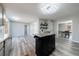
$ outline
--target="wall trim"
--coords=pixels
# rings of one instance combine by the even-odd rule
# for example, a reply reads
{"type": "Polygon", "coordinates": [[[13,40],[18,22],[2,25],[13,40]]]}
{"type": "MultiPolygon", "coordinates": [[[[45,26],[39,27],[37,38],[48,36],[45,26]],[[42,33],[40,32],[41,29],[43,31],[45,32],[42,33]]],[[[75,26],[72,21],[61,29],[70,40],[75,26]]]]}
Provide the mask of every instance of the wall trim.
{"type": "Polygon", "coordinates": [[[71,40],[71,41],[79,44],[79,41],[71,40]]]}

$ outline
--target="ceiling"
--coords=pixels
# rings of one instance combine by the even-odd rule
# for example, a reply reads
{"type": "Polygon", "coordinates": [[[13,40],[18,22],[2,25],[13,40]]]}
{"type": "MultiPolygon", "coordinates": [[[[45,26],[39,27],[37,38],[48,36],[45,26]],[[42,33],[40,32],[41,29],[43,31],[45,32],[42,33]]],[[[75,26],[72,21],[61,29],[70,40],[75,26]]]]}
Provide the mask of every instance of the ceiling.
{"type": "MultiPolygon", "coordinates": [[[[37,18],[42,18],[47,19],[58,20],[63,19],[68,17],[72,17],[76,15],[79,15],[79,4],[77,3],[64,3],[58,4],[61,6],[57,6],[60,8],[54,13],[50,14],[43,14],[43,13],[40,8],[40,5],[42,4],[32,3],[5,3],[3,4],[6,11],[6,13],[9,18],[16,17],[20,18],[20,21],[22,21],[26,22],[24,21],[29,22],[33,21],[37,18]]],[[[13,18],[13,20],[14,20],[14,19],[13,18]]]]}

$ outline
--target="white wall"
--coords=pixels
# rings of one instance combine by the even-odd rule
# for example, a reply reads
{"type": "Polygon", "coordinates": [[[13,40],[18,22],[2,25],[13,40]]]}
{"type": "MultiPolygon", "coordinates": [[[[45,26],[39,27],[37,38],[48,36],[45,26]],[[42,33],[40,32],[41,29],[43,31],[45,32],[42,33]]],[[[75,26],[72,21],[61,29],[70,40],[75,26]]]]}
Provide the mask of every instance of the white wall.
{"type": "Polygon", "coordinates": [[[29,35],[33,36],[33,34],[38,34],[39,32],[38,26],[38,22],[36,21],[28,24],[16,22],[10,22],[11,27],[10,25],[10,31],[12,34],[12,36],[24,36],[25,32],[24,34],[25,30],[25,25],[27,25],[27,35],[29,35]]]}
{"type": "Polygon", "coordinates": [[[54,33],[53,25],[53,21],[49,20],[48,23],[48,31],[51,31],[49,32],[54,33]]]}
{"type": "Polygon", "coordinates": [[[54,21],[53,23],[53,27],[54,29],[53,28],[55,35],[56,33],[56,38],[58,38],[58,21],[54,21]]]}
{"type": "MultiPolygon", "coordinates": [[[[72,41],[79,43],[79,17],[77,16],[75,17],[70,17],[69,19],[73,20],[72,21],[72,41]]],[[[58,23],[62,21],[54,21],[54,31],[56,35],[57,38],[58,36],[58,23]]]]}
{"type": "Polygon", "coordinates": [[[58,38],[58,33],[59,27],[58,26],[60,23],[69,22],[73,19],[71,18],[64,18],[66,19],[54,20],[53,24],[54,26],[54,33],[56,34],[56,38],[58,38]]]}
{"type": "Polygon", "coordinates": [[[78,42],[79,44],[79,17],[74,17],[72,23],[73,21],[72,33],[72,39],[74,42],[78,42]]]}
{"type": "Polygon", "coordinates": [[[30,35],[30,24],[27,24],[27,35],[30,35]]]}
{"type": "Polygon", "coordinates": [[[35,34],[39,34],[39,19],[37,19],[37,20],[31,23],[30,24],[30,35],[33,36],[35,34]]]}
{"type": "MultiPolygon", "coordinates": [[[[27,25],[27,34],[33,36],[35,34],[39,34],[40,30],[39,32],[40,28],[39,30],[39,21],[41,20],[37,19],[35,19],[37,20],[27,24],[18,22],[10,22],[10,31],[12,34],[12,36],[24,36],[24,31],[25,33],[24,29],[25,31],[24,27],[25,29],[24,25],[27,25]]],[[[49,21],[48,22],[48,30],[52,32],[54,32],[53,29],[53,22],[49,21]]]]}
{"type": "Polygon", "coordinates": [[[12,36],[24,36],[24,27],[25,29],[24,25],[26,24],[16,22],[12,22],[11,25],[11,30],[12,36]]]}
{"type": "Polygon", "coordinates": [[[0,26],[2,26],[2,19],[0,17],[0,26]]]}
{"type": "MultiPolygon", "coordinates": [[[[31,23],[30,22],[29,30],[30,28],[30,32],[29,32],[32,37],[34,34],[40,34],[40,22],[42,22],[42,20],[38,19],[37,20],[31,23]]],[[[50,19],[48,22],[48,31],[51,31],[53,33],[54,32],[53,29],[53,21],[52,23],[50,19]]]]}
{"type": "MultiPolygon", "coordinates": [[[[71,20],[72,20],[72,39],[71,40],[75,42],[79,43],[79,16],[73,16],[75,17],[70,17],[70,18],[66,20],[66,18],[65,21],[71,20]]],[[[64,21],[64,20],[60,21],[54,21],[54,31],[56,35],[57,39],[58,37],[58,24],[63,21],[64,21]]]]}
{"type": "Polygon", "coordinates": [[[25,23],[21,22],[10,21],[10,33],[12,33],[12,36],[24,36],[25,32],[24,34],[25,30],[25,25],[27,25],[27,35],[29,35],[33,36],[33,34],[39,34],[39,19],[37,18],[35,18],[35,20],[29,23],[25,23]]]}

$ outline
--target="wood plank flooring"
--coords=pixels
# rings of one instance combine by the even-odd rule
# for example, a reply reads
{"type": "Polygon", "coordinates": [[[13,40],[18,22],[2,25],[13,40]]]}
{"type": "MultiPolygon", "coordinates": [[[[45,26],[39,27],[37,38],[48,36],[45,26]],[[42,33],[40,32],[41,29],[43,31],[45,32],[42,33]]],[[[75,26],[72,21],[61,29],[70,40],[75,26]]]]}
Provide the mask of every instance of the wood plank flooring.
{"type": "MultiPolygon", "coordinates": [[[[12,46],[13,48],[11,53],[10,56],[36,56],[35,51],[35,39],[31,37],[25,37],[27,38],[21,37],[14,37],[12,40],[12,46]]],[[[67,39],[62,38],[58,38],[57,40],[56,38],[56,50],[49,56],[79,56],[79,43],[77,43],[70,41],[67,39]]]]}
{"type": "Polygon", "coordinates": [[[13,56],[34,56],[35,54],[35,42],[33,38],[31,37],[25,37],[27,38],[21,37],[14,37],[12,40],[12,51],[10,55],[13,56]]]}
{"type": "Polygon", "coordinates": [[[56,38],[56,49],[51,55],[51,56],[55,55],[53,56],[79,56],[79,43],[77,43],[70,41],[67,39],[62,38],[58,38],[57,40],[56,38]]]}

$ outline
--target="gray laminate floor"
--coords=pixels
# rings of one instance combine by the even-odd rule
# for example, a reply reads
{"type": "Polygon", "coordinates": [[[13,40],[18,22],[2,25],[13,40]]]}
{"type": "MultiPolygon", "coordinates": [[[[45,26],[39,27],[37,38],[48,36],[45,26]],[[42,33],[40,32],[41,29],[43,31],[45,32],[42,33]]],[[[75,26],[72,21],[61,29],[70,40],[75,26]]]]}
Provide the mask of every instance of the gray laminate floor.
{"type": "Polygon", "coordinates": [[[30,37],[25,37],[27,38],[23,37],[13,37],[12,40],[12,50],[10,54],[10,56],[34,56],[35,54],[35,43],[34,38],[30,37]]]}
{"type": "Polygon", "coordinates": [[[53,56],[79,56],[79,43],[72,42],[71,40],[66,39],[62,38],[58,38],[57,40],[56,38],[56,49],[51,55],[51,56],[55,55],[53,56]]]}
{"type": "MultiPolygon", "coordinates": [[[[12,45],[13,43],[13,49],[11,53],[11,56],[22,56],[26,55],[31,56],[35,56],[35,43],[34,39],[33,39],[30,37],[29,37],[25,39],[22,37],[20,38],[13,38],[12,43],[13,41],[12,45]]],[[[57,40],[56,38],[56,50],[49,56],[79,56],[79,43],[76,43],[71,41],[67,39],[62,38],[58,38],[57,40]]]]}

